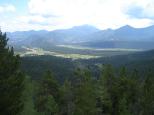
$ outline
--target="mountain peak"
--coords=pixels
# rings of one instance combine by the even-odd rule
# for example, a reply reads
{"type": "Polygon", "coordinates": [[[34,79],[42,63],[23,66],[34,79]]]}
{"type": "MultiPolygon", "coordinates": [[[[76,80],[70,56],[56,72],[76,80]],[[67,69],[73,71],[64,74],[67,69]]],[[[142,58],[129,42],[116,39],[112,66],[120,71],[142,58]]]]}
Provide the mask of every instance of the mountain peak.
{"type": "Polygon", "coordinates": [[[126,26],[123,26],[117,29],[116,31],[128,31],[134,29],[133,27],[129,25],[124,25],[126,26]]]}
{"type": "Polygon", "coordinates": [[[123,28],[132,29],[133,27],[129,25],[126,25],[119,28],[123,28]]]}

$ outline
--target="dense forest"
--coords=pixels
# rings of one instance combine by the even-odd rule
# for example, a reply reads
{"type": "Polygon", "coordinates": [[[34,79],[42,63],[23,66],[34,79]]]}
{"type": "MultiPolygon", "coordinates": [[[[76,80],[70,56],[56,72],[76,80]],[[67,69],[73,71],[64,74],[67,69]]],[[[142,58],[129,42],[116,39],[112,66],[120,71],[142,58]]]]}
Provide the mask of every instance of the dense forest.
{"type": "MultiPolygon", "coordinates": [[[[7,46],[8,39],[5,33],[0,32],[0,98],[0,115],[154,115],[154,73],[150,66],[141,76],[141,71],[143,70],[143,66],[140,68],[135,69],[130,69],[134,65],[126,66],[118,65],[113,63],[113,66],[108,63],[111,61],[102,61],[102,59],[97,60],[97,62],[99,61],[102,63],[96,68],[91,66],[96,60],[94,60],[90,62],[88,60],[82,61],[78,61],[72,62],[72,60],[66,59],[62,59],[60,63],[57,58],[51,58],[47,56],[46,58],[49,58],[51,65],[54,65],[49,71],[47,67],[42,70],[42,65],[46,64],[50,66],[49,62],[40,57],[35,62],[35,57],[31,58],[27,57],[21,59],[19,56],[14,54],[14,49],[7,46]],[[32,63],[38,64],[36,70],[32,72],[30,72],[33,67],[32,63]],[[34,73],[38,71],[42,71],[39,73],[34,73]],[[62,81],[60,78],[63,76],[62,81]],[[26,67],[24,63],[27,63],[26,67]],[[85,65],[83,67],[81,63],[85,65]],[[39,77],[37,80],[37,75],[39,77]]],[[[142,60],[138,62],[140,66],[142,61],[142,60]]],[[[144,64],[148,60],[143,60],[144,64]]],[[[116,63],[116,58],[114,58],[114,62],[116,63]]],[[[130,63],[131,63],[135,60],[131,60],[130,63]]],[[[123,60],[117,62],[118,64],[123,60]]]]}

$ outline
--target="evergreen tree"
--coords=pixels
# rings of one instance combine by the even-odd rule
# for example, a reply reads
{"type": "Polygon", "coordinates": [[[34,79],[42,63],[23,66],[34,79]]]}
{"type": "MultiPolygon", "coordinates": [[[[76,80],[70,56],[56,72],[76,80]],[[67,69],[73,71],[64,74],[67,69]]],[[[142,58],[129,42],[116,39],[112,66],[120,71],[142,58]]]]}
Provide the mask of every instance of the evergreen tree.
{"type": "Polygon", "coordinates": [[[100,105],[101,112],[102,114],[111,115],[115,113],[116,112],[114,112],[116,108],[115,108],[116,106],[115,105],[117,104],[116,99],[116,91],[118,91],[114,88],[116,88],[115,86],[116,80],[114,74],[113,67],[110,65],[106,65],[102,67],[103,71],[102,69],[102,73],[100,77],[99,83],[99,87],[98,90],[99,88],[98,94],[100,98],[101,107],[100,105]]]}
{"type": "Polygon", "coordinates": [[[72,83],[70,81],[66,80],[61,88],[61,97],[60,95],[61,99],[61,114],[64,115],[73,115],[74,113],[74,97],[72,83]]]}
{"type": "Polygon", "coordinates": [[[22,98],[24,102],[24,107],[22,112],[21,115],[35,115],[39,114],[35,111],[33,98],[34,94],[34,84],[31,79],[30,77],[26,76],[25,79],[24,83],[25,85],[25,89],[23,93],[23,98],[22,98]]]}
{"type": "Polygon", "coordinates": [[[46,102],[45,107],[46,111],[45,112],[44,111],[45,115],[58,115],[59,109],[58,105],[53,96],[52,95],[48,95],[46,99],[47,99],[46,102]]]}
{"type": "Polygon", "coordinates": [[[122,96],[119,102],[119,115],[132,115],[129,110],[126,98],[126,96],[123,97],[122,96]]]}
{"type": "Polygon", "coordinates": [[[141,105],[140,103],[142,93],[141,95],[141,93],[142,87],[141,89],[142,83],[142,81],[140,79],[139,72],[135,69],[132,74],[133,75],[129,75],[128,80],[129,87],[128,88],[128,100],[129,98],[128,102],[130,110],[132,115],[136,115],[140,114],[141,105]]]}
{"type": "Polygon", "coordinates": [[[131,112],[129,107],[129,103],[130,99],[129,101],[129,95],[128,97],[130,90],[129,88],[131,84],[129,84],[129,79],[126,72],[126,68],[124,67],[122,67],[120,71],[120,75],[117,81],[117,91],[119,95],[118,96],[118,101],[117,105],[119,109],[119,115],[131,115],[131,112]]]}
{"type": "Polygon", "coordinates": [[[96,92],[95,92],[96,90],[93,83],[92,76],[91,77],[90,72],[85,70],[86,71],[80,71],[80,70],[76,72],[76,75],[77,79],[76,84],[74,88],[75,102],[74,101],[75,105],[74,115],[95,115],[99,112],[98,111],[96,107],[96,92]]]}
{"type": "Polygon", "coordinates": [[[37,95],[36,94],[35,106],[37,111],[46,115],[54,115],[58,114],[59,110],[58,101],[59,103],[59,86],[57,82],[54,78],[52,73],[49,71],[47,71],[44,76],[40,84],[37,95]]]}
{"type": "Polygon", "coordinates": [[[6,33],[3,34],[0,30],[0,114],[3,115],[15,115],[19,114],[22,110],[23,109],[22,94],[24,89],[24,85],[23,80],[24,82],[24,76],[22,72],[21,72],[19,67],[20,65],[19,56],[14,54],[13,48],[10,49],[7,45],[8,38],[7,37],[6,33]]]}
{"type": "Polygon", "coordinates": [[[141,105],[142,103],[142,115],[154,115],[154,76],[150,70],[149,73],[148,72],[147,76],[143,85],[142,101],[141,105]]]}
{"type": "Polygon", "coordinates": [[[123,77],[127,77],[127,72],[126,67],[121,67],[120,70],[120,77],[125,78],[123,77]]]}

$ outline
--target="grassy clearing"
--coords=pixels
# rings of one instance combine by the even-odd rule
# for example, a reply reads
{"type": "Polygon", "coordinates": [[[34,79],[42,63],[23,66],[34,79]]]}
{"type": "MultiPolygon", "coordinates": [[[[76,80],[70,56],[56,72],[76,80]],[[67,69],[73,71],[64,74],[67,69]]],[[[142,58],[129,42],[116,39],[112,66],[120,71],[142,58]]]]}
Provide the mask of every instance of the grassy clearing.
{"type": "Polygon", "coordinates": [[[108,57],[118,55],[123,55],[139,51],[140,51],[142,50],[134,49],[123,49],[117,48],[99,49],[85,47],[81,47],[68,45],[57,45],[56,48],[61,48],[61,49],[57,51],[57,50],[52,49],[48,50],[45,50],[41,48],[31,48],[23,46],[21,52],[19,51],[15,53],[18,54],[22,57],[25,56],[31,56],[48,55],[55,56],[59,57],[75,59],[87,59],[103,57],[108,57]],[[70,52],[69,53],[66,51],[70,50],[70,52]]]}
{"type": "Polygon", "coordinates": [[[18,53],[21,57],[26,56],[30,56],[45,55],[50,55],[60,57],[66,58],[79,59],[84,59],[97,58],[101,56],[86,55],[76,54],[65,54],[49,51],[47,51],[40,48],[33,48],[23,47],[25,50],[25,52],[18,52],[18,53]]]}

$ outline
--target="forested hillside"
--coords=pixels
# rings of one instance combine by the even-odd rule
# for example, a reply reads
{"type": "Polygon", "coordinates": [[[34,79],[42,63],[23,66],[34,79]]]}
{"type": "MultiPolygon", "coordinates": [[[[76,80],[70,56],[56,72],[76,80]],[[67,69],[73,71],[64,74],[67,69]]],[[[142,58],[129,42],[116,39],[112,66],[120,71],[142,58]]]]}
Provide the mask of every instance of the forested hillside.
{"type": "Polygon", "coordinates": [[[73,73],[76,68],[83,68],[81,69],[88,68],[92,73],[92,74],[96,75],[97,78],[100,73],[100,69],[99,69],[101,65],[110,64],[112,64],[117,70],[122,66],[124,66],[128,68],[128,70],[132,70],[136,69],[138,70],[140,74],[142,74],[150,69],[153,71],[154,65],[154,51],[152,50],[149,51],[139,52],[131,54],[122,55],[105,57],[101,58],[87,59],[79,59],[75,60],[64,58],[63,58],[52,56],[45,55],[41,56],[32,56],[22,57],[21,60],[22,61],[21,65],[21,69],[29,75],[32,76],[32,79],[40,79],[41,76],[45,70],[49,70],[53,71],[58,80],[63,81],[64,81],[65,78],[71,78],[73,73]]]}
{"type": "Polygon", "coordinates": [[[75,61],[74,63],[71,59],[68,59],[62,58],[51,56],[28,56],[30,57],[25,57],[21,58],[22,63],[21,64],[21,68],[24,72],[32,77],[32,79],[39,80],[40,80],[41,76],[45,73],[44,72],[48,70],[53,71],[56,76],[58,80],[63,81],[67,78],[70,78],[72,76],[73,72],[76,67],[75,61]]]}

